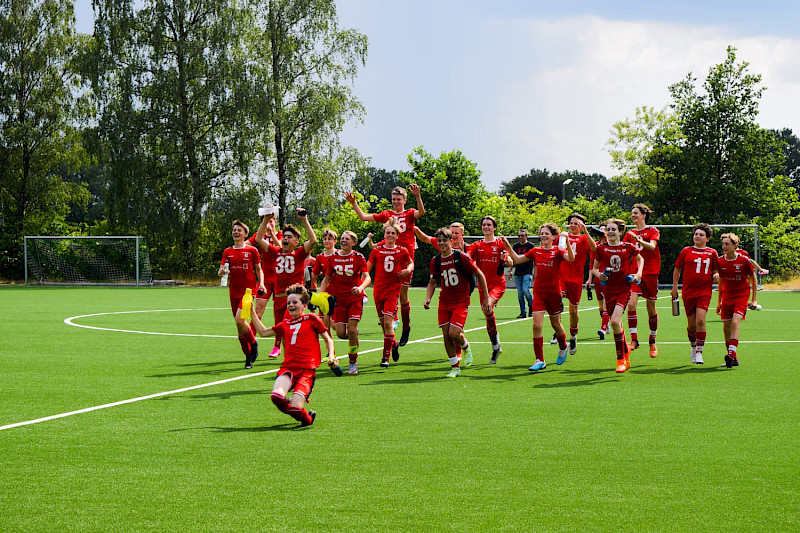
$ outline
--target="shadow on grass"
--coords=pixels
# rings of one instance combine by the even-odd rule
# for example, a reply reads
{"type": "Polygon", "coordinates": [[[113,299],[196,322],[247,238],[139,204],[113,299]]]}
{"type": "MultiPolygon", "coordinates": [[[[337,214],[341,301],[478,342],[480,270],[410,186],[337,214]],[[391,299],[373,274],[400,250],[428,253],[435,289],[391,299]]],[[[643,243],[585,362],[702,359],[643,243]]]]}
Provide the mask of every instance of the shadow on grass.
{"type": "Polygon", "coordinates": [[[283,423],[270,426],[244,427],[227,427],[209,426],[202,429],[211,429],[215,433],[259,433],[273,431],[283,431],[304,430],[313,426],[301,427],[298,422],[293,422],[289,423],[283,423]]]}

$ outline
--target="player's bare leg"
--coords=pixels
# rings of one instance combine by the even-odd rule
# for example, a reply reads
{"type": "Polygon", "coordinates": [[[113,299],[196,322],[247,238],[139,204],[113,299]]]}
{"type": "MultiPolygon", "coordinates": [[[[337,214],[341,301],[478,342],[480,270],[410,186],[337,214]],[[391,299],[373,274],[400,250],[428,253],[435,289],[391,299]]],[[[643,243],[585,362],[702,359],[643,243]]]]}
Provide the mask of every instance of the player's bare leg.
{"type": "Polygon", "coordinates": [[[245,362],[245,368],[248,369],[252,368],[254,345],[257,358],[257,342],[250,325],[246,320],[241,318],[241,309],[238,309],[235,318],[235,322],[237,329],[238,337],[241,347],[246,359],[245,362]]]}
{"type": "Polygon", "coordinates": [[[358,374],[357,362],[359,346],[359,320],[353,319],[349,319],[347,326],[348,349],[349,365],[349,374],[352,375],[358,374]]]}
{"type": "Polygon", "coordinates": [[[628,322],[628,326],[631,338],[631,349],[635,350],[639,348],[638,333],[638,317],[637,313],[638,293],[631,292],[627,308],[628,322]]]}
{"type": "Polygon", "coordinates": [[[401,287],[399,299],[400,311],[402,323],[402,330],[399,342],[399,346],[405,346],[409,340],[410,328],[410,302],[408,294],[409,287],[403,284],[401,287]]]}
{"type": "Polygon", "coordinates": [[[578,306],[571,303],[568,306],[570,323],[569,350],[570,355],[574,355],[577,350],[577,338],[579,318],[578,306]]]}
{"type": "Polygon", "coordinates": [[[695,336],[696,340],[695,361],[696,364],[704,364],[702,355],[707,333],[706,328],[706,318],[707,310],[697,308],[695,316],[695,336]]]}
{"type": "Polygon", "coordinates": [[[490,296],[489,299],[489,306],[488,311],[485,315],[487,331],[492,347],[492,355],[490,360],[490,364],[496,364],[499,354],[502,353],[502,348],[500,344],[498,331],[497,330],[496,319],[494,310],[498,303],[499,302],[490,296]]]}
{"type": "Polygon", "coordinates": [[[648,339],[650,357],[654,358],[658,356],[658,351],[656,343],[656,339],[658,324],[658,316],[656,306],[656,300],[647,300],[646,304],[648,315],[649,334],[648,339]]]}
{"type": "Polygon", "coordinates": [[[455,344],[452,337],[451,329],[458,329],[446,323],[442,328],[443,339],[446,352],[451,368],[445,377],[454,378],[461,375],[460,365],[460,361],[456,353],[455,344]]]}

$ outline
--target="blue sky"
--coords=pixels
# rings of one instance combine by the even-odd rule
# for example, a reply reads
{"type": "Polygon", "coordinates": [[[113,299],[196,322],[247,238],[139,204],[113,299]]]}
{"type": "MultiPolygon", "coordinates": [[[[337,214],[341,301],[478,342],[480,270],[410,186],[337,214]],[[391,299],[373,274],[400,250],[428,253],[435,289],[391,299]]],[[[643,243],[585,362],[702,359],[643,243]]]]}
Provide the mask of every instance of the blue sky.
{"type": "MultiPolygon", "coordinates": [[[[702,81],[710,67],[723,61],[727,44],[738,48],[738,58],[749,62],[752,73],[761,74],[767,90],[761,102],[759,123],[766,128],[788,127],[800,134],[800,38],[796,37],[800,21],[800,8],[796,2],[684,1],[502,1],[341,0],[337,3],[341,27],[355,28],[369,37],[369,57],[353,88],[367,109],[363,124],[349,124],[342,141],[359,149],[379,168],[406,170],[406,156],[418,145],[435,154],[457,148],[477,164],[487,189],[496,190],[500,184],[537,167],[554,171],[575,170],[613,175],[610,157],[605,148],[613,123],[635,115],[636,106],[665,107],[669,102],[667,87],[691,72],[702,81]]],[[[91,0],[76,1],[78,31],[92,32],[91,0]]]]}

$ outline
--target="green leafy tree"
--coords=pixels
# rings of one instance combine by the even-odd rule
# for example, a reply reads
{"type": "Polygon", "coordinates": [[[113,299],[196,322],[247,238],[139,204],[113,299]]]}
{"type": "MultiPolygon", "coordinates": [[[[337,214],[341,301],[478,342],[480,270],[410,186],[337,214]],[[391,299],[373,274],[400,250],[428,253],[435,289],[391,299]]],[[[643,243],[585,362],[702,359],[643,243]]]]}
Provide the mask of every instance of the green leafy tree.
{"type": "Polygon", "coordinates": [[[82,44],[74,32],[72,3],[66,0],[1,0],[0,5],[0,226],[2,230],[0,241],[5,252],[0,259],[0,271],[6,278],[17,279],[23,277],[21,252],[24,235],[51,232],[68,233],[70,229],[65,222],[70,203],[83,206],[89,198],[84,184],[65,181],[64,176],[79,166],[84,156],[75,125],[78,118],[77,96],[80,91],[80,81],[73,62],[74,50],[82,44]]]}
{"type": "Polygon", "coordinates": [[[562,172],[550,172],[546,169],[532,169],[528,174],[514,178],[508,182],[502,182],[499,193],[505,195],[513,194],[530,202],[545,202],[550,197],[562,202],[564,193],[567,200],[580,196],[584,196],[590,200],[602,198],[623,203],[630,202],[631,206],[633,201],[617,183],[598,173],[587,174],[576,170],[570,170],[562,172]],[[564,182],[571,179],[573,181],[564,187],[564,182]]]}
{"type": "MultiPolygon", "coordinates": [[[[800,191],[800,139],[788,128],[784,128],[780,130],[770,130],[778,139],[784,143],[783,150],[785,158],[784,166],[779,173],[789,178],[791,186],[796,190],[800,191]]],[[[777,174],[773,173],[772,177],[777,174]]]]}
{"type": "Polygon", "coordinates": [[[367,37],[354,30],[340,28],[334,0],[271,0],[255,4],[253,35],[248,41],[248,53],[254,60],[249,67],[251,86],[251,123],[257,129],[255,146],[260,156],[261,185],[272,197],[277,198],[282,221],[288,205],[300,201],[307,207],[313,205],[312,216],[320,216],[336,205],[345,185],[364,164],[356,150],[340,145],[339,136],[347,120],[362,118],[363,106],[353,95],[349,83],[355,79],[359,67],[364,65],[367,52],[367,37]],[[270,176],[277,176],[277,183],[273,185],[269,180],[270,176]]]}

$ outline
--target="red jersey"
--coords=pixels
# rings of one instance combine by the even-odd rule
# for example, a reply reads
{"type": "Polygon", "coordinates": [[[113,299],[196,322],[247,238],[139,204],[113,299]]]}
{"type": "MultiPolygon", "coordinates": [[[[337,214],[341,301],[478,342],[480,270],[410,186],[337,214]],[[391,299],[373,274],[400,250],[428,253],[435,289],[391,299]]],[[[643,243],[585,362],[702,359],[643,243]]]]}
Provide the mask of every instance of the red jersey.
{"type": "Polygon", "coordinates": [[[362,280],[361,277],[363,273],[367,272],[367,264],[366,260],[362,254],[356,251],[352,251],[346,255],[342,255],[340,251],[327,257],[326,268],[325,274],[330,277],[328,292],[333,295],[339,297],[350,296],[352,288],[359,286],[362,280]]]}
{"type": "Polygon", "coordinates": [[[394,290],[399,290],[402,282],[398,277],[398,273],[407,267],[412,261],[410,254],[406,248],[399,246],[392,248],[388,248],[384,246],[377,246],[371,251],[369,262],[375,265],[374,290],[375,294],[380,294],[394,290]]]}
{"type": "Polygon", "coordinates": [[[683,280],[682,293],[685,298],[694,298],[711,293],[713,273],[719,270],[718,253],[712,247],[698,248],[691,246],[683,249],[680,253],[675,263],[675,268],[683,270],[683,280]]]}
{"type": "Polygon", "coordinates": [[[245,293],[247,288],[251,288],[255,298],[255,295],[258,285],[257,277],[255,272],[256,266],[260,261],[260,257],[257,249],[248,245],[241,248],[230,247],[225,249],[222,256],[221,266],[228,262],[229,266],[229,277],[228,284],[230,296],[236,298],[241,298],[245,293]]]}
{"type": "Polygon", "coordinates": [[[647,226],[640,230],[635,228],[628,230],[622,241],[634,244],[644,260],[643,275],[659,275],[661,268],[661,256],[658,244],[660,237],[660,230],[652,226],[647,226]],[[648,242],[656,241],[656,247],[652,252],[639,245],[634,236],[638,235],[644,240],[648,242]]]}
{"type": "Polygon", "coordinates": [[[480,270],[484,273],[489,290],[496,287],[506,288],[506,282],[504,274],[504,265],[503,261],[506,251],[502,241],[496,237],[493,241],[487,242],[483,240],[474,242],[469,248],[467,252],[480,270]]]}
{"type": "Polygon", "coordinates": [[[535,276],[534,280],[533,291],[541,294],[548,293],[560,293],[560,284],[559,277],[561,268],[561,264],[564,260],[563,255],[565,253],[554,246],[548,249],[540,247],[534,247],[523,255],[535,263],[535,276]]]}
{"type": "Polygon", "coordinates": [[[748,252],[746,250],[737,248],[736,250],[736,254],[739,255],[740,255],[750,260],[750,256],[748,252]]]}
{"type": "MultiPolygon", "coordinates": [[[[261,254],[261,262],[265,286],[275,282],[275,260],[273,255],[272,257],[262,251],[256,241],[256,236],[255,234],[249,238],[247,242],[251,245],[259,250],[261,254]]],[[[278,240],[282,240],[282,232],[278,230],[277,235],[278,240]]],[[[269,239],[267,235],[265,235],[265,239],[269,239]]]]}
{"type": "Polygon", "coordinates": [[[570,246],[572,247],[575,258],[574,262],[565,261],[561,262],[560,268],[560,272],[562,280],[569,283],[577,283],[582,284],[584,281],[584,269],[587,258],[589,256],[590,250],[588,239],[584,234],[578,235],[574,235],[570,233],[568,237],[570,246]]]}
{"type": "Polygon", "coordinates": [[[624,294],[631,289],[630,283],[626,279],[627,275],[637,272],[639,270],[632,268],[636,256],[640,254],[634,245],[628,242],[621,242],[616,245],[605,243],[598,244],[595,256],[595,260],[599,262],[598,270],[603,273],[607,268],[611,269],[608,279],[604,288],[604,294],[624,294]]]}
{"type": "Polygon", "coordinates": [[[282,248],[270,244],[268,250],[263,254],[269,256],[274,260],[275,284],[275,294],[284,293],[288,287],[294,284],[304,284],[304,264],[307,253],[303,245],[288,253],[283,252],[282,248]]]}
{"type": "Polygon", "coordinates": [[[404,248],[408,251],[411,258],[413,259],[416,246],[416,240],[414,231],[415,223],[417,216],[417,210],[409,208],[398,213],[392,210],[386,210],[373,216],[374,222],[385,223],[392,217],[396,217],[398,225],[400,226],[401,232],[397,239],[396,244],[404,248]]]}
{"type": "Polygon", "coordinates": [[[441,290],[439,296],[439,305],[454,308],[467,308],[470,303],[470,285],[468,277],[477,272],[478,268],[468,255],[460,252],[461,270],[455,263],[456,254],[453,250],[449,256],[442,256],[439,269],[436,264],[436,257],[431,259],[430,268],[430,275],[432,279],[441,278],[441,290]],[[461,271],[467,272],[466,277],[461,271]]]}
{"type": "Polygon", "coordinates": [[[328,330],[316,315],[308,313],[296,318],[288,318],[272,327],[276,335],[282,339],[285,356],[281,367],[300,370],[309,369],[314,370],[321,364],[321,353],[319,341],[319,335],[328,330]]]}
{"type": "Polygon", "coordinates": [[[335,249],[332,255],[325,255],[324,252],[316,256],[312,269],[312,278],[316,279],[321,275],[326,275],[327,271],[327,266],[329,258],[337,253],[335,249]]]}
{"type": "Polygon", "coordinates": [[[724,255],[719,258],[719,274],[722,281],[720,297],[726,300],[730,299],[745,298],[749,296],[751,290],[750,277],[754,272],[749,258],[737,252],[734,259],[730,260],[724,255]]]}

